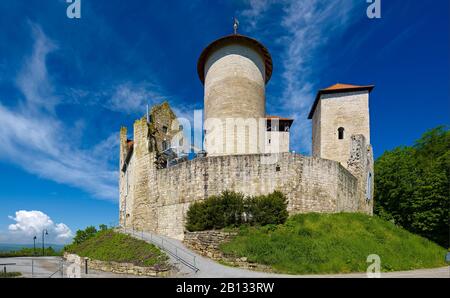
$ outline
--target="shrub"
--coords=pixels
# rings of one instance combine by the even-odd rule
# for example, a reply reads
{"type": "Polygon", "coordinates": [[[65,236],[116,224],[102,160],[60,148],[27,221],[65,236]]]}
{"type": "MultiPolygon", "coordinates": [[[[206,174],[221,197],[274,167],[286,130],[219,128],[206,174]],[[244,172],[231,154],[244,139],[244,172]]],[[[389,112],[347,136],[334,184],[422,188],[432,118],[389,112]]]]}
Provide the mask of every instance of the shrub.
{"type": "Polygon", "coordinates": [[[203,202],[194,202],[192,205],[191,204],[187,213],[187,221],[186,226],[187,230],[192,231],[199,231],[207,229],[211,225],[206,221],[208,221],[207,214],[207,200],[203,202]]]}
{"type": "Polygon", "coordinates": [[[222,193],[221,198],[220,204],[221,208],[220,213],[214,215],[218,218],[221,218],[221,226],[224,227],[233,226],[237,226],[243,223],[243,214],[245,209],[244,202],[244,195],[238,193],[226,191],[222,193]]]}
{"type": "Polygon", "coordinates": [[[244,211],[244,197],[242,194],[225,191],[219,196],[212,196],[202,202],[195,202],[190,207],[187,214],[187,223],[186,228],[190,231],[198,231],[212,229],[219,229],[231,226],[236,226],[242,223],[242,215],[244,211]]]}
{"type": "Polygon", "coordinates": [[[249,215],[249,222],[254,225],[282,224],[286,221],[288,217],[287,206],[287,199],[284,194],[278,191],[273,192],[273,193],[263,196],[254,197],[249,199],[247,203],[247,212],[249,215]]]}
{"type": "Polygon", "coordinates": [[[243,194],[228,191],[224,191],[220,196],[212,196],[201,202],[196,202],[191,205],[187,213],[187,219],[186,228],[190,231],[198,231],[214,229],[221,229],[227,227],[236,227],[246,223],[254,225],[258,225],[277,224],[284,223],[288,216],[287,208],[287,199],[281,192],[277,192],[264,196],[253,197],[245,198],[243,194]]]}

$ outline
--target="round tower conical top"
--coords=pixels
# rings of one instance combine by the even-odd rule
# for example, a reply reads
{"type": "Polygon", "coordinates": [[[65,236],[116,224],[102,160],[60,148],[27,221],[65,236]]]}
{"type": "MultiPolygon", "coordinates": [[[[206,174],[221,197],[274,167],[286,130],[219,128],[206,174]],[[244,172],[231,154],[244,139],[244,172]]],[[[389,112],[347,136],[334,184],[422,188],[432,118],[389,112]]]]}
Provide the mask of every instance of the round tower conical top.
{"type": "Polygon", "coordinates": [[[253,49],[260,55],[264,62],[264,66],[265,82],[267,84],[271,77],[273,69],[272,59],[271,55],[266,47],[261,43],[257,40],[250,37],[238,34],[236,28],[236,33],[222,37],[214,41],[207,46],[202,52],[198,60],[197,66],[197,70],[200,81],[204,84],[205,80],[205,65],[209,57],[216,51],[226,46],[233,45],[233,44],[245,46],[253,49]]]}

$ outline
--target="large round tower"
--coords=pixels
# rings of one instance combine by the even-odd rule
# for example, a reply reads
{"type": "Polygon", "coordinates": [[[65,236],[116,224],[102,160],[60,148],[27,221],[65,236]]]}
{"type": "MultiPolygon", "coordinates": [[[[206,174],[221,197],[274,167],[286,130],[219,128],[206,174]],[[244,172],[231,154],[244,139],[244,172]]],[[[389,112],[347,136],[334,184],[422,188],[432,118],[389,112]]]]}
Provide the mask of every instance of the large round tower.
{"type": "Polygon", "coordinates": [[[204,49],[199,59],[197,68],[199,77],[204,86],[204,108],[205,148],[209,155],[245,154],[260,153],[259,138],[259,126],[253,127],[254,124],[265,118],[265,86],[270,79],[272,72],[272,60],[269,52],[261,43],[254,39],[238,34],[233,34],[221,38],[213,42],[204,49]],[[229,126],[234,121],[235,125],[229,126]]]}

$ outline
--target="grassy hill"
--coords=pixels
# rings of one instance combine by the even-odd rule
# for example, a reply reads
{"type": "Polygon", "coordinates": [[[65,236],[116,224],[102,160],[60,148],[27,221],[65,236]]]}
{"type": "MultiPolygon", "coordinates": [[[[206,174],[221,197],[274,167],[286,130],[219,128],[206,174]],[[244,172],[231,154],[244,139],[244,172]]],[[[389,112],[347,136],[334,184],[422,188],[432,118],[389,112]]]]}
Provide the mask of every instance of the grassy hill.
{"type": "Polygon", "coordinates": [[[380,255],[382,271],[394,271],[445,266],[444,258],[446,253],[445,249],[426,239],[411,233],[391,223],[376,217],[372,217],[362,214],[340,213],[342,214],[303,214],[290,217],[285,224],[276,226],[252,227],[243,227],[239,229],[239,235],[230,242],[221,245],[221,249],[226,255],[236,257],[247,257],[249,261],[271,266],[277,272],[296,274],[365,272],[369,264],[365,261],[370,254],[380,255]]]}
{"type": "Polygon", "coordinates": [[[112,230],[105,230],[98,232],[93,236],[79,244],[75,244],[75,243],[65,247],[65,251],[76,254],[80,256],[102,261],[113,261],[123,263],[132,263],[138,266],[145,266],[159,268],[168,268],[168,257],[153,245],[141,240],[131,237],[131,236],[119,233],[112,230]]]}

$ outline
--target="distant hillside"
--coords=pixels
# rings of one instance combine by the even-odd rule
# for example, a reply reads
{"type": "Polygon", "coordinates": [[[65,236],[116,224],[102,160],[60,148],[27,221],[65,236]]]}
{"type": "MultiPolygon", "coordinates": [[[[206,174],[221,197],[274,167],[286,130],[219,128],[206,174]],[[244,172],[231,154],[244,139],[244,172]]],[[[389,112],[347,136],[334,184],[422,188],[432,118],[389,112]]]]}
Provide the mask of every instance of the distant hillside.
{"type": "Polygon", "coordinates": [[[381,271],[396,271],[447,266],[444,261],[446,250],[431,241],[411,233],[393,224],[378,217],[372,217],[362,214],[341,213],[343,214],[305,214],[292,216],[285,224],[276,226],[272,225],[261,227],[244,227],[239,230],[239,235],[229,243],[222,244],[221,249],[226,255],[234,257],[245,257],[252,262],[271,266],[277,272],[297,274],[366,272],[368,266],[367,257],[372,254],[378,254],[381,259],[381,271]]]}
{"type": "MultiPolygon", "coordinates": [[[[8,244],[0,243],[0,252],[17,251],[21,250],[23,248],[33,248],[33,244],[8,244]]],[[[64,245],[56,244],[45,244],[45,248],[51,247],[56,251],[61,251],[64,247],[64,245]]],[[[42,249],[42,244],[40,243],[36,243],[36,249],[42,249]]]]}

